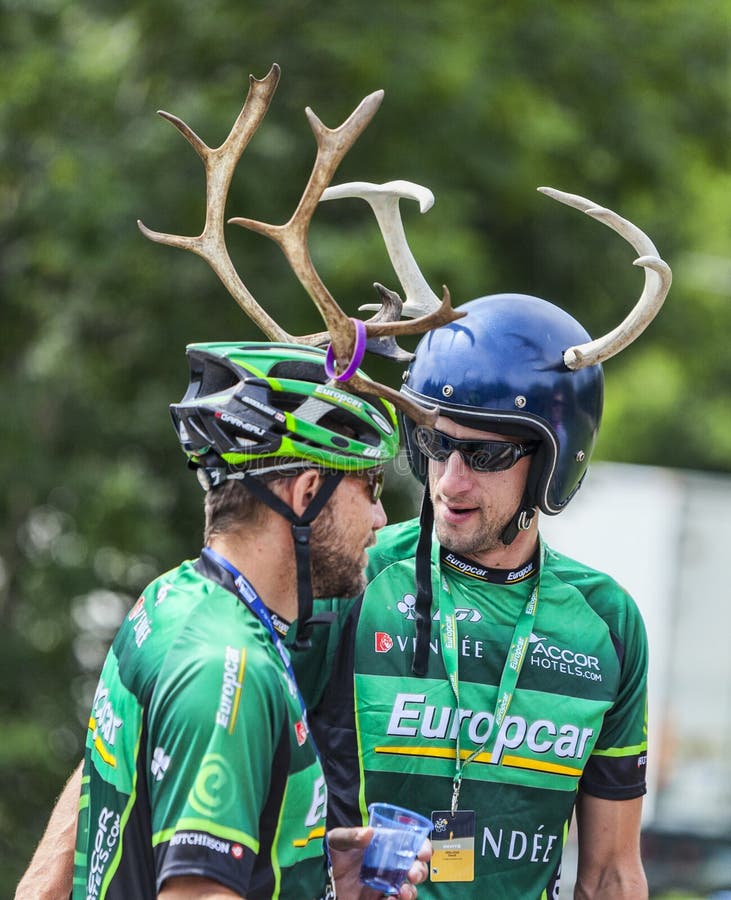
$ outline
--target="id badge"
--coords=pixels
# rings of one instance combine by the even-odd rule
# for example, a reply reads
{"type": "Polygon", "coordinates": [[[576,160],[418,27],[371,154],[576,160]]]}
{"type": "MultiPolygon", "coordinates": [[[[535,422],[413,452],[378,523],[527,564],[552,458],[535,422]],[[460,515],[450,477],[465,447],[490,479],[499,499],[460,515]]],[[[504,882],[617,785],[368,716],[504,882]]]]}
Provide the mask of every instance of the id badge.
{"type": "Polygon", "coordinates": [[[431,860],[430,880],[434,882],[469,882],[474,881],[475,812],[468,810],[458,810],[453,816],[450,810],[433,811],[431,816],[433,829],[431,836],[433,852],[431,860]]]}

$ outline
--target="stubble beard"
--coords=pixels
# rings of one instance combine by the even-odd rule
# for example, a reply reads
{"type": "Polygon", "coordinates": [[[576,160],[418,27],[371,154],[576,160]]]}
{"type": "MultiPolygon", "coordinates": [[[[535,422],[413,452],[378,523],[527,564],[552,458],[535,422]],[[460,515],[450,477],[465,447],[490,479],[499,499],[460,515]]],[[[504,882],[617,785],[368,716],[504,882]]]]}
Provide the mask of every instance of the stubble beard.
{"type": "Polygon", "coordinates": [[[313,597],[318,599],[337,598],[353,598],[359,596],[365,588],[366,582],[362,556],[362,549],[358,551],[357,558],[349,557],[343,542],[332,511],[326,505],[313,524],[310,543],[311,553],[311,565],[313,597]]]}
{"type": "Polygon", "coordinates": [[[463,531],[457,526],[447,525],[436,516],[435,521],[435,528],[438,541],[445,549],[464,556],[472,557],[506,548],[501,537],[511,519],[512,515],[499,522],[487,517],[485,511],[479,510],[479,520],[469,533],[463,531]]]}

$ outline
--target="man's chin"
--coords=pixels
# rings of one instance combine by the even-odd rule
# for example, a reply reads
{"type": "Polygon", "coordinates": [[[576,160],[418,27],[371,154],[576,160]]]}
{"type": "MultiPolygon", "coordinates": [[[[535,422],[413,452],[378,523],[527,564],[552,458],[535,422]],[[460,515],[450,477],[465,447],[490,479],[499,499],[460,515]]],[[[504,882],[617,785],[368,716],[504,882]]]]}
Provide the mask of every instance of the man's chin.
{"type": "Polygon", "coordinates": [[[446,549],[465,556],[472,556],[493,550],[502,545],[497,536],[485,534],[485,530],[480,528],[454,526],[438,521],[435,524],[436,535],[440,545],[446,549]]]}
{"type": "Polygon", "coordinates": [[[362,594],[366,586],[366,581],[365,574],[362,572],[359,578],[351,577],[345,579],[341,570],[335,577],[313,583],[313,595],[318,599],[328,599],[333,598],[346,600],[356,598],[362,594]]]}
{"type": "Polygon", "coordinates": [[[457,526],[438,521],[435,521],[435,527],[436,535],[440,545],[456,552],[467,552],[467,548],[472,548],[475,542],[475,538],[474,529],[457,526]]]}

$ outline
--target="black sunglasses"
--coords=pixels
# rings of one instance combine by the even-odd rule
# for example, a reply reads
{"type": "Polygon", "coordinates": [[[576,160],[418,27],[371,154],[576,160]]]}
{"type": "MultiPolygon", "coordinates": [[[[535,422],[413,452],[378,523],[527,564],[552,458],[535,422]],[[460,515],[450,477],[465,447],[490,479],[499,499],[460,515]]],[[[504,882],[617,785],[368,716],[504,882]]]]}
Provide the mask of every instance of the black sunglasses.
{"type": "Polygon", "coordinates": [[[357,477],[362,479],[367,482],[371,501],[374,504],[378,502],[382,494],[385,477],[385,471],[383,467],[374,467],[359,472],[349,473],[357,477]]]}
{"type": "Polygon", "coordinates": [[[521,458],[532,454],[536,451],[539,442],[533,441],[522,443],[492,440],[458,439],[439,431],[417,426],[414,432],[414,439],[419,449],[430,459],[444,463],[452,453],[458,452],[472,470],[478,472],[494,472],[508,470],[521,458]]]}

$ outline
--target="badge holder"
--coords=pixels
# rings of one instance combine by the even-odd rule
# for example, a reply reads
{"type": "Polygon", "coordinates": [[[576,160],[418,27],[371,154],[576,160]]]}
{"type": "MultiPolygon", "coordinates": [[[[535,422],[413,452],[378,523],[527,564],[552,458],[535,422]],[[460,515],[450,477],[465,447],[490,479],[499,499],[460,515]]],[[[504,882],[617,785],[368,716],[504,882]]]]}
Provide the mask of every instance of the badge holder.
{"type": "Polygon", "coordinates": [[[430,866],[430,881],[435,882],[474,882],[475,836],[475,812],[471,810],[437,810],[431,814],[433,829],[431,839],[433,851],[430,866]]]}

